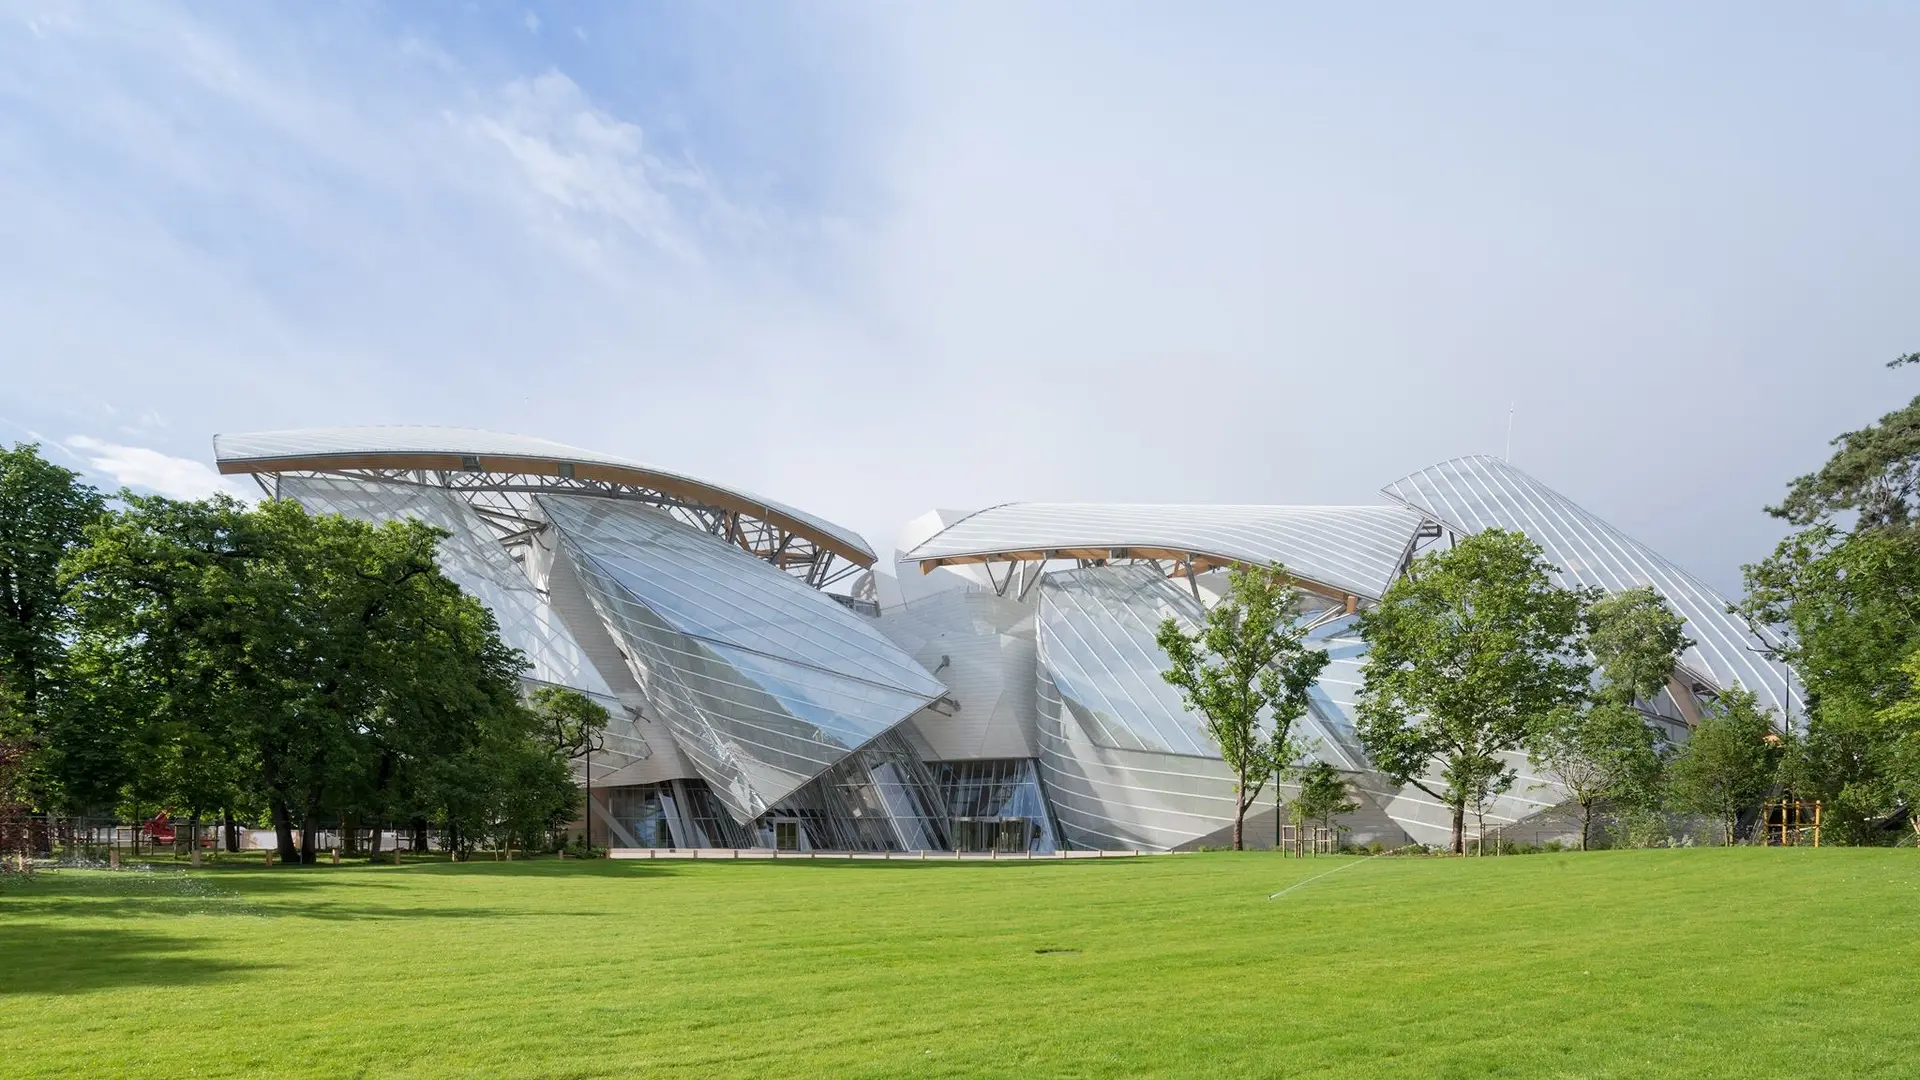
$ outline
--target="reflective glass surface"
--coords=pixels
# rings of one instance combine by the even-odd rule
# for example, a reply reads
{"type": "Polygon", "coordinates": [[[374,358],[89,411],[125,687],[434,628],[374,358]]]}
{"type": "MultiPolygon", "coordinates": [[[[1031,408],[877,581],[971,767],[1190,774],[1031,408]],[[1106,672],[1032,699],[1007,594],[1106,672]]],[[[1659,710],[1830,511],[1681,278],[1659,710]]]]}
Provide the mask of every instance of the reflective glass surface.
{"type": "Polygon", "coordinates": [[[1382,492],[1464,535],[1495,527],[1524,531],[1543,547],[1569,584],[1597,586],[1612,593],[1650,584],[1687,620],[1687,633],[1697,644],[1682,657],[1682,663],[1721,687],[1744,686],[1767,704],[1798,717],[1803,709],[1797,682],[1789,691],[1787,669],[1754,651],[1761,644],[1742,622],[1726,612],[1727,599],[1693,576],[1529,476],[1497,458],[1477,455],[1443,462],[1391,483],[1382,492]]]}
{"type": "Polygon", "coordinates": [[[1160,623],[1171,616],[1189,630],[1205,616],[1200,604],[1183,588],[1146,566],[1129,565],[1050,573],[1042,582],[1037,620],[1039,660],[1066,706],[1078,714],[1095,744],[1116,748],[1211,756],[1218,752],[1195,718],[1184,709],[1179,691],[1161,677],[1168,659],[1154,640],[1160,623]]]}
{"type": "Polygon", "coordinates": [[[562,537],[561,553],[572,561],[596,608],[624,644],[642,689],[696,769],[738,821],[751,821],[811,779],[944,693],[942,685],[860,616],[760,559],[639,504],[616,500],[542,495],[537,502],[562,537]]]}
{"type": "Polygon", "coordinates": [[[280,480],[280,492],[315,513],[335,514],[376,523],[414,518],[451,534],[439,544],[436,560],[445,575],[493,611],[504,642],[522,651],[533,666],[528,676],[540,681],[569,686],[607,698],[612,694],[569,631],[474,510],[457,495],[442,489],[376,483],[344,478],[286,476],[280,480]]]}
{"type": "Polygon", "coordinates": [[[937,762],[932,766],[944,801],[953,821],[953,842],[958,850],[989,851],[1030,851],[1049,854],[1058,849],[1050,812],[1040,787],[1036,762],[1028,758],[937,762]]]}
{"type": "Polygon", "coordinates": [[[778,803],[757,823],[761,846],[776,846],[775,822],[796,821],[805,835],[804,847],[815,850],[924,851],[949,850],[948,817],[933,776],[900,735],[891,731],[878,737],[778,803]]]}

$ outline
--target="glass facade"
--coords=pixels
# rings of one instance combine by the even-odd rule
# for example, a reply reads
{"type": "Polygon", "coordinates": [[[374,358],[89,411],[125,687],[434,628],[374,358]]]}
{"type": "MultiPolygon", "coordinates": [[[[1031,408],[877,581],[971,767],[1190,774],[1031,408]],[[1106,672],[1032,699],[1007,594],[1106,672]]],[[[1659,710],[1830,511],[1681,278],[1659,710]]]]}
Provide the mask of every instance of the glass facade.
{"type": "Polygon", "coordinates": [[[1468,535],[1492,527],[1524,531],[1544,548],[1548,559],[1560,567],[1565,582],[1617,592],[1652,585],[1687,622],[1687,634],[1697,642],[1681,661],[1719,687],[1742,686],[1784,714],[1800,715],[1803,710],[1798,683],[1791,684],[1788,669],[1755,652],[1757,646],[1776,643],[1771,636],[1757,640],[1742,621],[1727,613],[1728,600],[1696,578],[1526,474],[1493,456],[1471,456],[1440,463],[1391,483],[1382,492],[1459,533],[1468,535]]]}
{"type": "Polygon", "coordinates": [[[1040,787],[1037,763],[1029,758],[936,762],[932,767],[944,802],[951,817],[953,846],[960,851],[1029,852],[1049,855],[1059,848],[1051,813],[1040,787]]]}
{"type": "Polygon", "coordinates": [[[900,735],[890,732],[879,737],[779,803],[757,823],[761,846],[778,846],[778,823],[795,822],[803,839],[801,850],[912,851],[949,850],[948,815],[930,771],[900,735]]]}
{"type": "Polygon", "coordinates": [[[442,489],[324,476],[287,476],[278,482],[282,497],[293,498],[311,512],[338,515],[377,523],[414,518],[450,533],[439,545],[436,561],[448,578],[493,610],[503,641],[521,650],[533,665],[529,676],[543,682],[567,685],[604,697],[612,694],[569,632],[479,516],[461,497],[442,489]]]}
{"type": "Polygon", "coordinates": [[[752,824],[738,825],[705,782],[695,779],[608,788],[596,794],[606,802],[608,815],[619,825],[614,836],[635,846],[662,848],[770,848],[801,851],[950,851],[948,815],[933,775],[900,736],[888,732],[787,797],[752,824]]]}
{"type": "Polygon", "coordinates": [[[735,822],[703,781],[693,779],[598,789],[595,796],[605,801],[608,815],[618,826],[611,832],[626,846],[671,849],[700,848],[745,848],[757,845],[753,832],[735,822]]]}
{"type": "Polygon", "coordinates": [[[538,504],[554,525],[597,610],[624,645],[646,699],[672,730],[677,744],[738,822],[751,822],[807,782],[943,694],[945,688],[862,617],[740,549],[638,504],[614,500],[542,495],[538,504]]]}
{"type": "Polygon", "coordinates": [[[1184,709],[1179,691],[1160,677],[1168,662],[1154,637],[1163,619],[1174,618],[1189,630],[1204,618],[1204,610],[1187,590],[1146,566],[1132,565],[1050,573],[1042,582],[1038,616],[1039,657],[1066,707],[1074,711],[1097,746],[1203,756],[1218,753],[1195,716],[1184,709]]]}
{"type": "Polygon", "coordinates": [[[1197,717],[1184,711],[1178,691],[1161,678],[1167,659],[1153,638],[1162,619],[1171,617],[1191,628],[1204,614],[1191,593],[1145,565],[1128,565],[1055,572],[1042,579],[1037,613],[1039,666],[1039,772],[1065,842],[1075,848],[1169,850],[1231,824],[1232,779],[1197,717]]]}
{"type": "MultiPolygon", "coordinates": [[[[271,475],[267,488],[317,511],[377,522],[416,518],[448,532],[437,557],[448,578],[492,609],[504,640],[528,656],[531,681],[571,686],[598,698],[613,714],[606,749],[595,753],[595,833],[620,846],[848,851],[1050,852],[1071,848],[1165,850],[1223,841],[1234,816],[1233,780],[1199,717],[1186,713],[1154,636],[1165,618],[1193,627],[1223,590],[1227,563],[1283,564],[1305,587],[1298,619],[1329,660],[1295,729],[1309,753],[1338,767],[1364,798],[1352,821],[1356,839],[1442,841],[1448,810],[1413,785],[1393,785],[1372,766],[1354,731],[1366,653],[1356,614],[1380,596],[1423,542],[1500,526],[1532,535],[1570,583],[1615,591],[1650,584],[1678,610],[1695,640],[1672,687],[1644,704],[1674,740],[1700,715],[1696,693],[1739,684],[1798,715],[1799,689],[1711,588],[1503,461],[1481,456],[1442,462],[1386,486],[1392,505],[1349,507],[1007,504],[957,518],[910,550],[904,562],[1020,562],[1019,585],[971,566],[935,577],[986,583],[879,605],[822,591],[840,581],[831,559],[869,567],[873,553],[852,531],[730,488],[542,440],[435,427],[268,433],[215,440],[222,470],[271,475]]],[[[1488,824],[1546,820],[1566,795],[1514,753],[1519,782],[1488,809],[1488,824]]],[[[1271,792],[1254,815],[1273,829],[1271,792]]]]}

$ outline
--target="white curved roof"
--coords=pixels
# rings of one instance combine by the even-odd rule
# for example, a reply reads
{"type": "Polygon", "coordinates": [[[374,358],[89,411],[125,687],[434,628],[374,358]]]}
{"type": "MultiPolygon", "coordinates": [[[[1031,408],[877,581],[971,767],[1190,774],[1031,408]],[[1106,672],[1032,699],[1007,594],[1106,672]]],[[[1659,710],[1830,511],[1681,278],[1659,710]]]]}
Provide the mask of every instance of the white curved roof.
{"type": "Polygon", "coordinates": [[[1378,598],[1397,572],[1423,519],[1419,513],[1397,505],[1329,507],[1304,506],[1009,503],[979,511],[948,526],[907,553],[902,560],[937,565],[943,562],[976,561],[986,556],[1020,556],[1080,550],[1134,549],[1191,553],[1225,561],[1268,565],[1281,563],[1292,576],[1361,597],[1378,598]]]}
{"type": "Polygon", "coordinates": [[[1742,621],[1727,613],[1728,600],[1711,587],[1528,475],[1495,457],[1478,455],[1441,462],[1389,484],[1382,492],[1464,535],[1495,527],[1523,531],[1538,542],[1569,584],[1600,587],[1610,593],[1652,585],[1687,622],[1687,634],[1697,642],[1682,658],[1682,663],[1728,688],[1737,684],[1755,693],[1762,703],[1786,713],[1789,692],[1796,716],[1801,706],[1798,686],[1788,692],[1788,669],[1755,651],[1759,644],[1742,621]]]}
{"type": "Polygon", "coordinates": [[[541,438],[461,428],[416,426],[372,426],[295,430],[214,436],[215,459],[220,473],[257,473],[391,467],[459,470],[462,457],[477,457],[484,472],[554,475],[562,462],[574,465],[579,476],[663,490],[779,524],[852,561],[869,567],[876,560],[873,551],[859,534],[814,515],[739,489],[722,486],[682,473],[541,438]]]}

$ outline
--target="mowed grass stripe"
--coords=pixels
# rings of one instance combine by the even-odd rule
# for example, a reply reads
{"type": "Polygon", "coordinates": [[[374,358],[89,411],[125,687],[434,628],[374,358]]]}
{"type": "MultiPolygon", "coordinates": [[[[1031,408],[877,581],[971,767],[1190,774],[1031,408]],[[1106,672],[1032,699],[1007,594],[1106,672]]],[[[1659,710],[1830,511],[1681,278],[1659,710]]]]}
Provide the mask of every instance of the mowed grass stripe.
{"type": "Polygon", "coordinates": [[[1920,960],[1920,855],[1911,850],[1732,850],[1588,853],[1471,860],[1377,859],[1269,900],[1269,894],[1344,863],[1248,853],[1062,863],[816,862],[537,862],[48,874],[0,890],[0,1075],[735,1076],[1906,1076],[1920,1074],[1906,1023],[1920,960]]]}

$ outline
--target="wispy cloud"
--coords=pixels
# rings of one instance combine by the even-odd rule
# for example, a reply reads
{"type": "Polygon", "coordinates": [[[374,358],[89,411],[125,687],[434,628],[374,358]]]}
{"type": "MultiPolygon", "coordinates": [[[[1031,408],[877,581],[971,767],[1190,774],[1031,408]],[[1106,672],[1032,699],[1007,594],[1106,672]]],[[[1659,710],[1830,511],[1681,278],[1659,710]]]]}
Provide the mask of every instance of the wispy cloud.
{"type": "Polygon", "coordinates": [[[535,77],[512,80],[491,97],[489,104],[466,120],[469,131],[505,152],[532,203],[529,207],[536,223],[560,218],[593,231],[595,238],[605,240],[606,226],[616,227],[679,259],[695,263],[702,257],[689,214],[678,205],[679,199],[700,204],[692,210],[703,218],[725,208],[704,173],[689,164],[671,162],[650,152],[643,129],[596,106],[573,80],[558,71],[550,71],[535,77]]]}
{"type": "Polygon", "coordinates": [[[221,475],[203,462],[169,455],[152,449],[118,444],[83,435],[74,435],[65,440],[64,446],[79,455],[90,469],[128,487],[143,489],[176,499],[199,499],[222,493],[244,498],[251,496],[248,487],[233,478],[221,475]]]}

